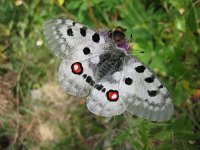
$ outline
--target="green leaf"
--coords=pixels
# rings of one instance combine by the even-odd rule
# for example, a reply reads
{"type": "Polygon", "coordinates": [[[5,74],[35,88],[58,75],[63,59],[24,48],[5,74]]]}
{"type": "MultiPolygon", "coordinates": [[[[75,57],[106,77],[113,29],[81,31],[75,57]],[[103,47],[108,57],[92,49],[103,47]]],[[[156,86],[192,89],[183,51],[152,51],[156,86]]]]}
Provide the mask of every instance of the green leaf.
{"type": "Polygon", "coordinates": [[[175,17],[175,25],[177,29],[183,32],[185,32],[185,18],[182,16],[179,16],[175,17]]]}
{"type": "Polygon", "coordinates": [[[191,9],[190,7],[189,13],[187,17],[187,22],[186,22],[189,28],[192,32],[195,32],[197,29],[197,15],[195,10],[192,4],[191,5],[191,9]]]}

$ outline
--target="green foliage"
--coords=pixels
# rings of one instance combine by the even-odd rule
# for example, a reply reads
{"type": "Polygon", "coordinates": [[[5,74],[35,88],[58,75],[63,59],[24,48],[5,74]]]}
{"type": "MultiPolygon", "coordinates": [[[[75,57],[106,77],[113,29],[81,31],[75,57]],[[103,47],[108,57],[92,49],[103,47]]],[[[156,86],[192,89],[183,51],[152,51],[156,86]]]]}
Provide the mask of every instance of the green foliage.
{"type": "Polygon", "coordinates": [[[58,0],[44,1],[40,0],[28,1],[12,0],[0,0],[0,75],[3,76],[8,72],[15,72],[17,77],[17,82],[12,91],[14,96],[18,101],[8,115],[0,115],[0,149],[6,147],[13,149],[19,148],[26,149],[30,149],[36,147],[42,149],[91,149],[89,148],[98,149],[158,149],[162,150],[169,149],[200,149],[200,94],[198,94],[200,83],[200,4],[199,0],[134,0],[85,0],[81,1],[75,0],[58,0]],[[172,96],[175,107],[175,115],[170,121],[163,123],[153,123],[144,119],[134,118],[127,116],[116,116],[107,123],[104,118],[93,115],[86,110],[85,105],[76,104],[76,109],[69,112],[63,110],[63,116],[71,115],[70,119],[60,121],[56,119],[56,114],[60,110],[53,111],[54,107],[53,102],[34,101],[30,95],[33,90],[41,87],[45,84],[53,80],[57,82],[57,70],[60,60],[54,56],[48,49],[42,33],[42,26],[48,19],[60,17],[69,18],[87,25],[98,28],[105,26],[109,28],[120,26],[127,29],[127,37],[133,34],[134,43],[133,48],[133,54],[138,57],[153,70],[155,71],[169,90],[172,96]],[[41,122],[50,124],[53,132],[55,128],[54,137],[44,142],[38,136],[34,134],[34,127],[41,122]],[[16,112],[20,118],[20,123],[16,123],[16,112]],[[8,145],[3,141],[4,137],[8,138],[8,145]],[[144,50],[144,54],[137,53],[144,50]],[[39,109],[39,113],[34,112],[39,109]],[[18,124],[18,128],[13,126],[18,124]]]}

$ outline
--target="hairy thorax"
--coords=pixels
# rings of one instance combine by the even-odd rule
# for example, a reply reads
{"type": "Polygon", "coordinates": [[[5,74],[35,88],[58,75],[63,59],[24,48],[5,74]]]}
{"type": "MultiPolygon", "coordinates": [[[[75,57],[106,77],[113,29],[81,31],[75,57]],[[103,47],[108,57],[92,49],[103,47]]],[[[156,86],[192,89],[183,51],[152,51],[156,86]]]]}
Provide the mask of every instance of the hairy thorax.
{"type": "Polygon", "coordinates": [[[114,74],[116,72],[121,70],[123,66],[123,62],[126,55],[124,51],[120,49],[116,49],[113,51],[112,49],[111,51],[100,55],[100,60],[98,64],[97,65],[98,70],[97,68],[95,75],[96,74],[99,78],[101,78],[107,75],[108,74],[114,74]]]}

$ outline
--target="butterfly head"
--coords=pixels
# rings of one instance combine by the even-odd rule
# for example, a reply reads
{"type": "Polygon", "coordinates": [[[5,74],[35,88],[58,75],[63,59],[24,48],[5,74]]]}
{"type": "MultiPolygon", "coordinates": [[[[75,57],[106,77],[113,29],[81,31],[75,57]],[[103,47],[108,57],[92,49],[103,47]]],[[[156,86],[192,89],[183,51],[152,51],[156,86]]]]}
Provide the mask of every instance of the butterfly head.
{"type": "Polygon", "coordinates": [[[117,45],[120,44],[122,44],[126,39],[125,33],[123,33],[127,30],[120,27],[115,28],[117,29],[111,30],[109,32],[109,37],[113,39],[117,45]]]}
{"type": "Polygon", "coordinates": [[[131,49],[131,48],[130,44],[129,44],[125,34],[125,31],[128,30],[121,27],[116,27],[118,28],[108,31],[108,37],[111,39],[116,43],[117,47],[124,49],[127,53],[129,53],[131,49]]]}

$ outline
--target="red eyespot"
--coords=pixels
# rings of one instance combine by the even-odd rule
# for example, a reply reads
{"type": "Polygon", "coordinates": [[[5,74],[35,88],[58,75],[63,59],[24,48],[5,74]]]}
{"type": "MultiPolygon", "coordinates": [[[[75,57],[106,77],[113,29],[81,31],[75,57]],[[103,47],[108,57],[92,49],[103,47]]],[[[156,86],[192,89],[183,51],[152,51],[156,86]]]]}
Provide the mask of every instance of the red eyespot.
{"type": "Polygon", "coordinates": [[[81,75],[83,72],[83,68],[81,63],[77,62],[76,62],[72,64],[71,67],[73,73],[76,74],[81,75]]]}
{"type": "Polygon", "coordinates": [[[110,101],[114,101],[113,102],[118,100],[119,96],[119,92],[115,90],[110,90],[105,94],[107,95],[107,99],[110,101]]]}

